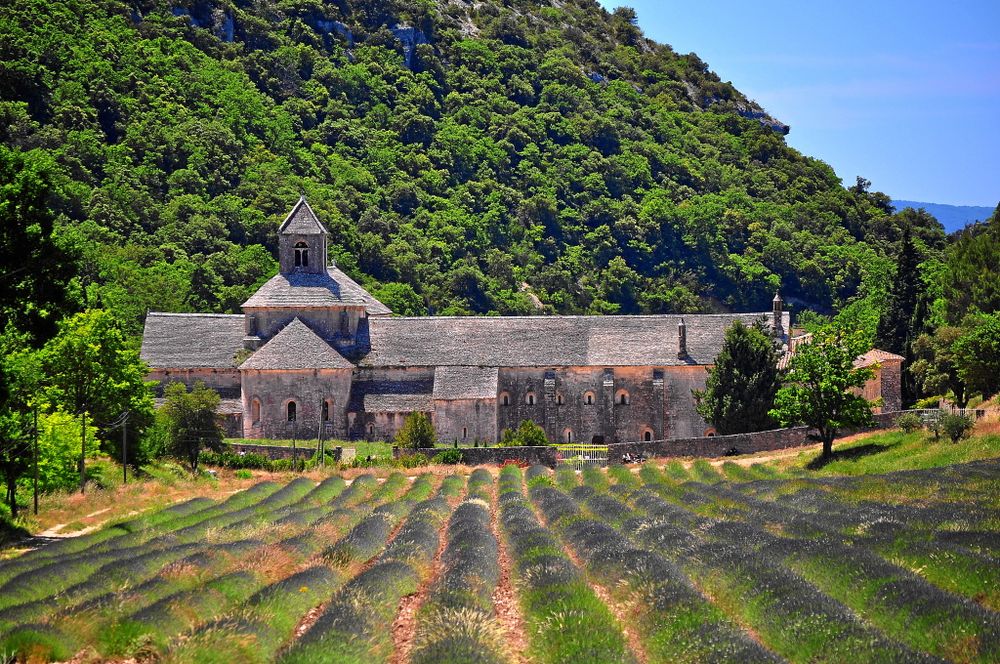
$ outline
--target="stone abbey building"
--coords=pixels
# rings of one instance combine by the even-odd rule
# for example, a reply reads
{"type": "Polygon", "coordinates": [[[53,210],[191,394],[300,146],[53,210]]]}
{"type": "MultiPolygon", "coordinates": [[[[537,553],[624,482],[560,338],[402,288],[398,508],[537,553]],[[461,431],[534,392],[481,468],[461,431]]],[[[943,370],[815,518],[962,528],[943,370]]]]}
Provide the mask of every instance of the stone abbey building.
{"type": "MultiPolygon", "coordinates": [[[[151,367],[151,380],[202,382],[220,393],[231,434],[251,438],[344,438],[391,439],[410,413],[427,412],[442,440],[496,442],[504,429],[517,427],[526,418],[540,424],[552,442],[635,441],[697,436],[712,433],[696,411],[691,390],[704,387],[706,372],[721,348],[724,332],[737,319],[749,324],[764,317],[778,344],[789,348],[790,319],[776,296],[772,312],[713,315],[473,317],[397,317],[341,270],[327,263],[327,231],[304,199],[300,199],[279,228],[279,272],[242,305],[242,315],[148,313],[140,356],[151,367]]],[[[899,357],[882,353],[877,377],[864,390],[867,398],[883,397],[885,410],[899,409],[899,357]]]]}

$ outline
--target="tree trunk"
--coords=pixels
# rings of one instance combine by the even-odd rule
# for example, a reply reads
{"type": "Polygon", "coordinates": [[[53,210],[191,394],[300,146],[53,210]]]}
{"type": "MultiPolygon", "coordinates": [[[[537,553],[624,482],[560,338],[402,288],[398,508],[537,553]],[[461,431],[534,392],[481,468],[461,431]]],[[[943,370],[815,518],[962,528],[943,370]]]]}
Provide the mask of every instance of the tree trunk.
{"type": "Polygon", "coordinates": [[[80,489],[82,495],[85,491],[85,462],[86,440],[86,411],[81,411],[81,454],[79,467],[80,473],[80,489]]]}
{"type": "Polygon", "coordinates": [[[821,430],[821,435],[823,447],[821,457],[826,458],[832,456],[832,446],[836,433],[834,430],[821,430]]]}
{"type": "Polygon", "coordinates": [[[6,487],[7,499],[11,513],[11,518],[16,519],[18,515],[18,509],[16,497],[16,475],[12,472],[7,474],[7,489],[6,487]]]}

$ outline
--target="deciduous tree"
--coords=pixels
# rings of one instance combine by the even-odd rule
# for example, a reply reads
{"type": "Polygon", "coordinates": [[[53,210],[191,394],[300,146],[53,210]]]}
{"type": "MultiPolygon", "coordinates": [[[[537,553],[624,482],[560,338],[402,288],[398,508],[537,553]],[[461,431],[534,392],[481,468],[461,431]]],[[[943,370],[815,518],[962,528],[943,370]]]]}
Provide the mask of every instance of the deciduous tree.
{"type": "Polygon", "coordinates": [[[199,382],[189,391],[183,383],[175,382],[167,386],[164,391],[166,401],[163,407],[163,412],[166,419],[170,451],[176,457],[186,459],[192,471],[197,471],[199,454],[204,447],[221,452],[223,433],[216,413],[220,398],[218,393],[199,382]]]}
{"type": "Polygon", "coordinates": [[[88,418],[99,426],[110,422],[127,409],[131,411],[130,424],[136,432],[152,421],[153,404],[151,395],[145,380],[147,369],[134,348],[129,345],[110,312],[99,310],[91,310],[69,317],[59,324],[59,333],[43,348],[43,365],[47,374],[49,398],[56,406],[81,418],[81,492],[84,488],[85,476],[83,471],[86,443],[86,423],[88,418]]]}
{"type": "Polygon", "coordinates": [[[868,349],[860,336],[838,332],[817,334],[809,341],[798,346],[791,360],[783,386],[776,395],[775,407],[770,414],[784,426],[805,425],[815,429],[823,446],[822,457],[829,457],[832,453],[832,443],[842,428],[869,425],[872,420],[872,405],[857,392],[875,375],[871,367],[859,368],[854,366],[855,359],[868,349]]]}

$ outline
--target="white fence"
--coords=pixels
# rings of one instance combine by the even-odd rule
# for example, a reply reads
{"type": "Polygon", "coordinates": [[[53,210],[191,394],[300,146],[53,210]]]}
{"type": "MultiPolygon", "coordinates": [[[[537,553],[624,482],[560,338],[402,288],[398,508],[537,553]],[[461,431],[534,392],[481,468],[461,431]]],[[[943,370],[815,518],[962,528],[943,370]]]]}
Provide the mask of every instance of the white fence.
{"type": "Polygon", "coordinates": [[[606,467],[608,463],[608,445],[601,445],[566,444],[568,445],[556,445],[558,464],[572,467],[579,470],[588,467],[606,467]]]}

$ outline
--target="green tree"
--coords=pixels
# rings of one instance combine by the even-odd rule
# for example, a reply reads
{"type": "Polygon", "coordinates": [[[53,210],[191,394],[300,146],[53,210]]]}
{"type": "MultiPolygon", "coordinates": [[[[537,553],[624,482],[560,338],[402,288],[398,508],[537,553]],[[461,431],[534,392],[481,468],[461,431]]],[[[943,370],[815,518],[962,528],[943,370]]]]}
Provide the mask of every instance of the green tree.
{"type": "Polygon", "coordinates": [[[914,342],[915,361],[909,370],[924,394],[944,396],[950,391],[953,396],[954,404],[963,409],[968,401],[968,392],[966,383],[959,371],[954,345],[963,333],[962,328],[951,326],[940,326],[932,332],[920,335],[914,342]]]}
{"type": "Polygon", "coordinates": [[[872,420],[872,404],[857,393],[874,374],[872,367],[857,368],[853,365],[857,357],[867,350],[867,345],[859,335],[850,335],[839,332],[814,335],[811,340],[798,346],[790,361],[789,369],[784,379],[784,386],[777,392],[774,409],[769,413],[784,426],[805,425],[815,429],[823,445],[822,458],[832,456],[832,443],[842,428],[869,425],[872,420]]]}
{"type": "Polygon", "coordinates": [[[916,387],[909,369],[914,359],[912,345],[919,330],[920,321],[914,321],[922,282],[920,277],[919,264],[920,258],[912,236],[911,228],[907,224],[903,230],[903,235],[896,258],[896,271],[890,287],[885,307],[880,316],[876,333],[875,344],[879,348],[904,356],[903,369],[902,399],[904,406],[911,404],[916,398],[916,387]]]}
{"type": "Polygon", "coordinates": [[[761,321],[748,326],[736,320],[726,331],[722,348],[708,374],[705,390],[694,390],[698,413],[722,435],[764,430],[773,427],[774,421],[769,412],[774,405],[774,398],[780,384],[779,355],[773,339],[761,321]]]}
{"type": "Polygon", "coordinates": [[[168,385],[164,390],[165,402],[162,409],[167,425],[167,435],[171,454],[182,459],[186,459],[192,471],[197,472],[199,454],[204,447],[218,452],[223,449],[223,432],[216,413],[220,400],[218,393],[207,387],[200,381],[189,391],[183,383],[175,382],[168,385]]]}
{"type": "Polygon", "coordinates": [[[964,382],[970,392],[978,392],[986,399],[1000,391],[1000,313],[988,315],[979,315],[967,317],[962,332],[953,345],[954,360],[959,378],[964,382]]]}
{"type": "Polygon", "coordinates": [[[947,321],[952,324],[960,324],[968,313],[992,313],[1000,311],[1000,204],[986,224],[976,224],[963,229],[957,238],[945,253],[945,268],[941,276],[942,297],[944,302],[947,321]]]}
{"type": "Polygon", "coordinates": [[[55,216],[49,208],[51,167],[44,158],[32,153],[25,154],[0,145],[0,333],[12,327],[27,335],[29,345],[41,344],[54,335],[61,313],[69,306],[67,288],[74,273],[73,258],[54,233],[55,216]]]}
{"type": "Polygon", "coordinates": [[[17,491],[18,480],[30,467],[33,455],[31,440],[34,425],[31,412],[37,405],[37,353],[25,348],[25,335],[15,335],[13,330],[9,328],[0,335],[0,373],[3,377],[0,410],[0,473],[4,479],[5,497],[13,518],[18,516],[17,491]]]}
{"type": "Polygon", "coordinates": [[[501,437],[500,446],[505,447],[528,446],[545,446],[550,445],[543,428],[532,420],[528,419],[521,422],[516,431],[508,429],[504,430],[501,437]]]}
{"type": "Polygon", "coordinates": [[[436,433],[429,417],[423,412],[414,412],[409,415],[396,435],[396,443],[399,447],[417,449],[434,447],[436,442],[436,433]]]}
{"type": "Polygon", "coordinates": [[[80,477],[82,492],[85,484],[84,470],[88,419],[99,427],[111,422],[126,410],[132,411],[129,420],[136,441],[138,432],[152,421],[153,401],[145,379],[148,370],[134,348],[129,345],[110,312],[101,310],[89,310],[66,319],[59,324],[59,332],[42,350],[43,365],[47,374],[48,396],[54,405],[81,418],[81,436],[80,477]]]}

